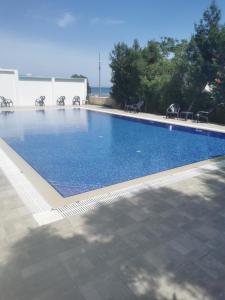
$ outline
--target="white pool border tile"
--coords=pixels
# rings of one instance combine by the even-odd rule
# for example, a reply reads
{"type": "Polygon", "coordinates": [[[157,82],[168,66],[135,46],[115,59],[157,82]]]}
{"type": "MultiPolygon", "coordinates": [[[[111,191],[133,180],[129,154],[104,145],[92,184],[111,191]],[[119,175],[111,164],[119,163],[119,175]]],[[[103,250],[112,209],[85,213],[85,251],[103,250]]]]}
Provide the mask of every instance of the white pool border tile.
{"type": "Polygon", "coordinates": [[[56,212],[52,210],[52,207],[46,202],[42,196],[26,177],[19,169],[10,158],[6,155],[4,151],[0,147],[0,167],[3,172],[8,180],[15,190],[24,204],[29,210],[39,225],[42,225],[50,223],[54,221],[62,219],[62,216],[56,212]]]}
{"type": "Polygon", "coordinates": [[[26,207],[28,208],[36,221],[40,226],[55,222],[67,217],[89,213],[104,205],[109,205],[115,202],[122,200],[122,198],[129,198],[133,196],[138,192],[146,188],[155,189],[188,179],[201,175],[204,171],[219,170],[221,166],[225,166],[225,160],[215,162],[211,162],[198,167],[194,167],[187,170],[181,171],[166,175],[137,184],[111,192],[88,198],[82,201],[78,201],[64,206],[65,207],[53,209],[32,184],[19,169],[11,159],[7,155],[0,147],[0,167],[7,178],[16,191],[26,207]]]}
{"type": "Polygon", "coordinates": [[[67,205],[62,208],[56,209],[58,213],[64,217],[68,217],[76,215],[83,215],[92,211],[102,206],[107,205],[122,200],[122,198],[129,198],[133,196],[138,192],[146,188],[151,188],[155,189],[182,181],[189,178],[193,178],[197,176],[202,175],[204,171],[209,170],[220,170],[220,166],[225,166],[225,160],[218,162],[214,162],[197,167],[193,167],[192,169],[178,172],[170,175],[163,176],[159,178],[147,181],[147,182],[135,185],[113,192],[106,193],[99,196],[88,198],[87,200],[74,203],[67,205]]]}

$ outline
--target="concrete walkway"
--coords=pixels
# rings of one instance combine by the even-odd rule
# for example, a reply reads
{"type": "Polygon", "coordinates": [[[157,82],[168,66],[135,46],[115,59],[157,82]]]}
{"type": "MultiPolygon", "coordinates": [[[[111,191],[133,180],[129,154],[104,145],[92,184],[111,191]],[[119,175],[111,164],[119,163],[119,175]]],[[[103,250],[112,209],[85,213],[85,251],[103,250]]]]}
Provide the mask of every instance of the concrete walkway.
{"type": "Polygon", "coordinates": [[[122,110],[110,108],[102,106],[92,105],[86,105],[82,107],[84,108],[111,113],[128,116],[133,117],[141,118],[149,120],[157,121],[176,125],[180,125],[194,128],[198,128],[203,129],[216,131],[225,132],[225,125],[220,125],[218,124],[201,122],[197,123],[195,120],[191,120],[189,119],[185,121],[184,119],[171,118],[167,118],[163,115],[158,115],[149,113],[145,113],[141,112],[139,113],[129,112],[122,110]]]}
{"type": "Polygon", "coordinates": [[[160,300],[184,300],[188,299],[205,300],[211,299],[220,300],[225,299],[225,191],[225,167],[219,170],[209,171],[205,170],[200,176],[159,188],[147,188],[129,198],[125,198],[113,204],[102,207],[82,216],[74,216],[46,226],[38,227],[28,210],[24,206],[2,173],[0,175],[0,201],[1,205],[0,238],[0,299],[5,300],[67,300],[71,299],[78,300],[127,300],[137,299],[160,300]]]}

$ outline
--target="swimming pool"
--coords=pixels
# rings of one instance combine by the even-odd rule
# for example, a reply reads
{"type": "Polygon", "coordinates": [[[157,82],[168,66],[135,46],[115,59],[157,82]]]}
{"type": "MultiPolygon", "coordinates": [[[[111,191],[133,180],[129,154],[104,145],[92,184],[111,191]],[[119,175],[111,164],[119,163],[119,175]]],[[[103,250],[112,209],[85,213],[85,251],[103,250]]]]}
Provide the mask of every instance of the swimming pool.
{"type": "Polygon", "coordinates": [[[63,109],[19,111],[12,113],[0,113],[0,137],[12,148],[55,189],[64,197],[75,195],[162,171],[219,156],[225,155],[225,134],[160,123],[99,112],[75,108],[77,109],[63,109]]]}

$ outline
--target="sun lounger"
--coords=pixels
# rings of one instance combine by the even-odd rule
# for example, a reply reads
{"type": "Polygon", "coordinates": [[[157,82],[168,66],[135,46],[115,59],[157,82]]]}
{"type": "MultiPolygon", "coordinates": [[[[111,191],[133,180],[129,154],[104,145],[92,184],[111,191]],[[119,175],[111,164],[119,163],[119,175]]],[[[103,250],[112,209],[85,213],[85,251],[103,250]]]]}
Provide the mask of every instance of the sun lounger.
{"type": "Polygon", "coordinates": [[[4,107],[10,106],[8,107],[13,106],[13,101],[10,99],[8,99],[2,96],[0,96],[1,103],[0,101],[1,108],[2,107],[6,106],[4,107]]]}
{"type": "Polygon", "coordinates": [[[35,106],[44,106],[45,104],[44,99],[45,101],[45,96],[41,96],[35,100],[35,106]]]}
{"type": "Polygon", "coordinates": [[[2,98],[1,96],[0,98],[0,107],[2,107],[6,106],[6,103],[5,102],[2,98]]]}
{"type": "Polygon", "coordinates": [[[179,105],[174,103],[175,104],[171,104],[167,109],[166,114],[166,118],[171,117],[177,117],[177,118],[179,117],[180,107],[179,105]]]}
{"type": "Polygon", "coordinates": [[[201,111],[197,112],[196,116],[195,117],[197,122],[200,122],[198,121],[203,120],[207,122],[208,124],[209,119],[209,115],[213,112],[215,108],[211,108],[210,110],[206,111],[201,111]]]}
{"type": "Polygon", "coordinates": [[[64,107],[65,103],[65,96],[61,96],[57,99],[57,103],[56,101],[57,105],[63,105],[64,107]]]}
{"type": "Polygon", "coordinates": [[[135,104],[125,105],[125,110],[128,111],[140,112],[143,105],[144,105],[144,101],[141,100],[139,101],[135,104]]]}
{"type": "Polygon", "coordinates": [[[80,105],[81,104],[80,97],[78,96],[74,96],[72,100],[72,105],[79,104],[80,105]]]}

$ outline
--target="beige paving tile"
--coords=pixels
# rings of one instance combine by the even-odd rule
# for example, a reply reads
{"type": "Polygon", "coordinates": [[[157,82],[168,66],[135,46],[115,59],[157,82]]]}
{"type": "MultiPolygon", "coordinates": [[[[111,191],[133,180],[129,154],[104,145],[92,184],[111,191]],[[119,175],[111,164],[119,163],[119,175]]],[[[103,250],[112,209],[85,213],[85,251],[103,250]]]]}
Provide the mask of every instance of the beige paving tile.
{"type": "Polygon", "coordinates": [[[59,222],[39,227],[16,194],[4,176],[0,172],[0,202],[2,206],[0,213],[0,299],[7,300],[26,300],[79,299],[83,300],[94,299],[102,300],[109,299],[143,299],[172,300],[175,294],[178,299],[204,299],[211,300],[224,299],[221,295],[225,294],[224,282],[225,278],[225,262],[223,250],[225,246],[224,226],[225,222],[225,192],[224,173],[217,170],[210,170],[196,178],[188,178],[178,183],[174,182],[159,188],[151,188],[145,187],[144,191],[139,191],[133,195],[131,199],[124,198],[117,202],[106,205],[84,215],[66,218],[59,222]]]}

